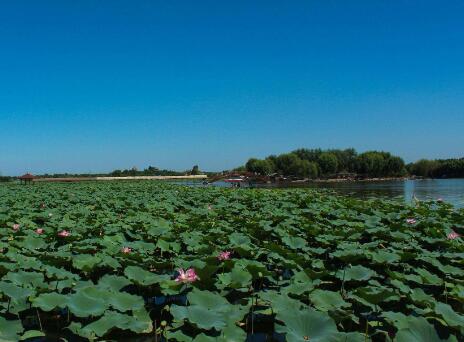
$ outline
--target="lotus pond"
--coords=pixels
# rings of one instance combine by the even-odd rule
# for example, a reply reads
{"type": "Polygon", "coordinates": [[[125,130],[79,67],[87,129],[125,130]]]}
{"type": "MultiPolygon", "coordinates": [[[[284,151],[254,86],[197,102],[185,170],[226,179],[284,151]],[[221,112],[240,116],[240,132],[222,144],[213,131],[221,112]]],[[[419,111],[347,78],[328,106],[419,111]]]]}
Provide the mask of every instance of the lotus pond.
{"type": "Polygon", "coordinates": [[[362,200],[336,195],[330,192],[302,189],[287,190],[196,188],[144,181],[135,182],[17,185],[0,186],[0,341],[196,341],[311,341],[390,341],[407,342],[464,341],[464,209],[459,210],[444,202],[422,202],[411,205],[400,201],[379,199],[362,200]]]}

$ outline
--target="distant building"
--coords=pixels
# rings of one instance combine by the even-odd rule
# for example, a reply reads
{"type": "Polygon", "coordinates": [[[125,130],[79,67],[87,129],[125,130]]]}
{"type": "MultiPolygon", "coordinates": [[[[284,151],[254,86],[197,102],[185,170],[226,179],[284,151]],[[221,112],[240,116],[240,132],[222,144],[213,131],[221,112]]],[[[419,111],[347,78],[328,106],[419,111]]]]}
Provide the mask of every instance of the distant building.
{"type": "Polygon", "coordinates": [[[27,173],[17,178],[20,180],[20,183],[29,184],[33,181],[35,177],[31,174],[29,173],[27,173]]]}

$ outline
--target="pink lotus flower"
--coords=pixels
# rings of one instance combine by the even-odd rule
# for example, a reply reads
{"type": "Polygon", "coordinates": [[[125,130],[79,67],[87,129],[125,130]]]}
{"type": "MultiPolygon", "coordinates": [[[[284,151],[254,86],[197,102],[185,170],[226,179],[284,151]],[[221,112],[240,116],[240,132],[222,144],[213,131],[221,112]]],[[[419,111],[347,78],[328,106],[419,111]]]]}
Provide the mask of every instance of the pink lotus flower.
{"type": "Polygon", "coordinates": [[[178,272],[179,274],[175,280],[176,282],[189,283],[193,282],[200,279],[193,268],[189,268],[188,270],[184,271],[183,269],[179,269],[178,272]]]}
{"type": "Polygon", "coordinates": [[[20,225],[18,224],[13,224],[12,228],[13,228],[14,231],[18,231],[20,227],[20,225]]]}
{"type": "Polygon", "coordinates": [[[123,252],[121,253],[128,254],[132,252],[132,249],[129,247],[123,247],[121,251],[123,252]]]}
{"type": "Polygon", "coordinates": [[[447,235],[447,238],[451,240],[453,240],[461,236],[459,235],[461,234],[455,233],[457,232],[453,231],[447,235]]]}
{"type": "Polygon", "coordinates": [[[70,232],[66,230],[62,230],[62,231],[58,233],[58,236],[63,237],[68,237],[72,234],[70,232]]]}
{"type": "Polygon", "coordinates": [[[42,228],[37,228],[36,231],[37,234],[43,234],[44,233],[44,229],[42,228]]]}
{"type": "Polygon", "coordinates": [[[438,197],[437,202],[441,202],[439,203],[443,202],[443,198],[439,198],[438,197]]]}
{"type": "Polygon", "coordinates": [[[416,219],[412,218],[408,218],[407,220],[406,218],[406,222],[409,224],[411,224],[411,225],[416,223],[417,222],[416,219]]]}
{"type": "Polygon", "coordinates": [[[231,251],[223,251],[221,252],[220,252],[218,256],[218,260],[222,261],[227,260],[229,260],[231,257],[231,251]]]}

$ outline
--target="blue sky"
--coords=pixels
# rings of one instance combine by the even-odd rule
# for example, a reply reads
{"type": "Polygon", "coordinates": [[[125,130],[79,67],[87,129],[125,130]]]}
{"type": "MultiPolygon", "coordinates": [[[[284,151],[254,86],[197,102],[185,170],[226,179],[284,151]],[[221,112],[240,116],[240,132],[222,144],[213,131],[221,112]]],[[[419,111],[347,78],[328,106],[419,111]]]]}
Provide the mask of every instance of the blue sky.
{"type": "Polygon", "coordinates": [[[114,1],[11,1],[0,4],[0,173],[13,175],[25,172],[98,172],[135,166],[142,168],[149,165],[181,170],[198,163],[203,170],[220,170],[238,166],[251,156],[260,157],[301,147],[341,148],[353,147],[360,151],[375,149],[391,151],[409,161],[425,157],[430,158],[464,156],[464,26],[462,20],[464,1],[237,1],[114,1]]]}

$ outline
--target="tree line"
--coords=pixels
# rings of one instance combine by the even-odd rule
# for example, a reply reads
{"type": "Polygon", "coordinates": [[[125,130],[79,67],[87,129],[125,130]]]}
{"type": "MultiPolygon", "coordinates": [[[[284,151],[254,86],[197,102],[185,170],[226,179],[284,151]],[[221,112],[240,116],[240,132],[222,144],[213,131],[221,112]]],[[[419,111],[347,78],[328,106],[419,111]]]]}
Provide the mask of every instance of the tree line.
{"type": "Polygon", "coordinates": [[[414,163],[407,164],[407,169],[410,174],[422,177],[431,178],[464,178],[464,158],[460,158],[458,159],[438,159],[432,160],[422,159],[414,163]]]}
{"type": "Polygon", "coordinates": [[[326,150],[301,148],[291,152],[278,155],[271,155],[263,159],[250,158],[245,165],[235,170],[244,170],[261,175],[268,175],[275,174],[305,178],[328,178],[336,176],[351,176],[372,178],[413,176],[431,178],[464,178],[464,158],[456,159],[441,159],[431,160],[423,159],[406,165],[402,158],[383,151],[369,151],[358,154],[354,148],[342,149],[330,149],[326,150]]]}
{"type": "MultiPolygon", "coordinates": [[[[160,169],[153,166],[149,166],[143,170],[139,170],[135,167],[128,169],[118,169],[108,173],[60,173],[35,175],[35,177],[40,178],[77,178],[110,177],[142,176],[173,176],[194,175],[203,174],[199,169],[198,165],[194,165],[191,170],[181,171],[177,171],[165,169],[160,169]]],[[[0,182],[7,182],[14,179],[15,177],[0,177],[0,182]]]]}
{"type": "Polygon", "coordinates": [[[354,174],[367,177],[397,177],[406,175],[407,171],[403,159],[387,152],[377,151],[370,151],[358,154],[355,149],[351,148],[347,149],[329,149],[329,150],[301,148],[291,152],[278,155],[271,155],[263,159],[252,158],[248,160],[244,168],[248,171],[262,175],[269,175],[275,173],[286,176],[291,176],[309,178],[326,178],[345,173],[354,174]]]}

